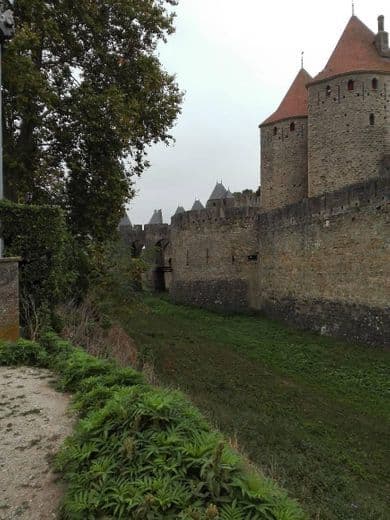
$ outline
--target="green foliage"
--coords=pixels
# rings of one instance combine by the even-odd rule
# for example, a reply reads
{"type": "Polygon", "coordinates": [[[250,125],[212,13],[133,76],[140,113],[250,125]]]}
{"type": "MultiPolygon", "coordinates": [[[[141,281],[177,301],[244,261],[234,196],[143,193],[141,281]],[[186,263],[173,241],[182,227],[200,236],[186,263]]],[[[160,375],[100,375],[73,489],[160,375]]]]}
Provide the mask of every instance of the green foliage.
{"type": "Polygon", "coordinates": [[[62,518],[75,520],[102,518],[167,519],[282,520],[300,520],[306,518],[302,510],[271,482],[252,470],[237,453],[230,448],[219,433],[212,431],[202,416],[179,392],[151,387],[145,383],[141,375],[129,368],[121,369],[113,363],[99,360],[61,340],[53,334],[47,334],[41,340],[50,358],[50,366],[59,373],[61,387],[74,393],[74,407],[82,413],[73,435],[67,439],[56,459],[56,468],[65,474],[68,485],[61,513],[62,518]]]}
{"type": "Polygon", "coordinates": [[[2,233],[5,243],[5,256],[12,256],[21,257],[20,268],[20,289],[22,300],[22,320],[24,324],[33,318],[32,314],[41,314],[53,308],[61,299],[65,297],[71,286],[75,276],[70,264],[71,246],[72,242],[67,231],[62,210],[57,207],[15,204],[4,200],[0,202],[0,221],[2,225],[2,233]]]}
{"type": "Polygon", "coordinates": [[[109,315],[120,314],[123,308],[133,306],[139,299],[139,293],[142,286],[142,275],[147,271],[147,264],[141,259],[131,257],[131,247],[120,240],[106,243],[101,246],[90,246],[91,266],[92,268],[89,277],[89,297],[101,316],[106,317],[109,315]]]}
{"type": "Polygon", "coordinates": [[[46,367],[49,363],[49,357],[47,351],[38,343],[22,339],[21,339],[15,344],[7,342],[0,342],[0,365],[10,366],[23,365],[39,366],[46,367]]]}
{"type": "MultiPolygon", "coordinates": [[[[246,452],[252,461],[299,499],[312,518],[325,518],[329,520],[351,520],[384,519],[388,517],[389,448],[387,440],[390,434],[390,353],[387,349],[365,347],[297,330],[260,316],[226,316],[204,310],[171,304],[164,298],[148,296],[142,300],[146,309],[131,310],[121,323],[139,346],[147,346],[146,361],[152,359],[155,371],[161,383],[182,389],[200,410],[210,416],[218,427],[246,452]]],[[[279,507],[277,515],[289,519],[289,511],[279,507]]],[[[255,482],[254,487],[259,489],[260,482],[255,482]]]]}
{"type": "Polygon", "coordinates": [[[176,0],[77,0],[18,0],[14,7],[16,27],[15,37],[6,44],[4,51],[4,155],[6,197],[16,202],[21,202],[28,191],[37,203],[57,202],[68,210],[72,230],[80,239],[102,241],[112,236],[120,219],[125,201],[133,195],[131,176],[142,172],[147,165],[146,150],[153,143],[170,141],[169,131],[179,113],[182,96],[173,77],[162,68],[155,48],[174,31],[171,10],[176,0]]]}

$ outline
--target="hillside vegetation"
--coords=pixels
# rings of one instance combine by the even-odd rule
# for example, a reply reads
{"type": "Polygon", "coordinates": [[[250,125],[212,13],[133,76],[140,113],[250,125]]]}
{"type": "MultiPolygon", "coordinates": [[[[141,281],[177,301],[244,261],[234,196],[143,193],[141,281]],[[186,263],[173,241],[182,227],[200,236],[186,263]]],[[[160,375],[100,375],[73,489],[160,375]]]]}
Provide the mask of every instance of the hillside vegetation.
{"type": "Polygon", "coordinates": [[[143,308],[122,315],[122,323],[136,341],[144,357],[154,365],[157,376],[164,384],[183,390],[219,429],[233,438],[251,459],[298,498],[314,519],[388,520],[390,508],[389,470],[390,360],[389,352],[357,345],[348,345],[339,341],[289,329],[279,323],[255,316],[223,316],[202,310],[174,305],[163,299],[148,297],[143,308]]]}
{"type": "Polygon", "coordinates": [[[60,518],[72,520],[84,520],[102,518],[153,520],[163,519],[202,520],[302,520],[307,518],[298,505],[271,481],[256,471],[233,449],[226,442],[220,433],[212,429],[202,416],[181,393],[148,385],[141,374],[130,368],[121,368],[113,362],[96,358],[51,334],[45,334],[39,344],[21,339],[17,344],[0,344],[0,365],[28,365],[49,367],[59,374],[58,389],[74,393],[73,406],[80,418],[73,435],[67,439],[55,462],[57,469],[64,474],[68,484],[60,518]]]}

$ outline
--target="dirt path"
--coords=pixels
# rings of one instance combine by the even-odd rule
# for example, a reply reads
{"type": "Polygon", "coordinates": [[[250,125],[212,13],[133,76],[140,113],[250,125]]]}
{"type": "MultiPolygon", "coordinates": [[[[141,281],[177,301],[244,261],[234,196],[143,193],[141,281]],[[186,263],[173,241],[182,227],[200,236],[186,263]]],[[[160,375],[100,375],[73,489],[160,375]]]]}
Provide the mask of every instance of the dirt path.
{"type": "Polygon", "coordinates": [[[50,460],[66,436],[70,434],[72,429],[72,419],[66,413],[69,397],[55,391],[50,385],[53,376],[49,371],[35,368],[8,368],[0,367],[0,520],[20,519],[25,520],[44,520],[56,518],[57,510],[63,491],[62,485],[50,468],[50,460]]]}

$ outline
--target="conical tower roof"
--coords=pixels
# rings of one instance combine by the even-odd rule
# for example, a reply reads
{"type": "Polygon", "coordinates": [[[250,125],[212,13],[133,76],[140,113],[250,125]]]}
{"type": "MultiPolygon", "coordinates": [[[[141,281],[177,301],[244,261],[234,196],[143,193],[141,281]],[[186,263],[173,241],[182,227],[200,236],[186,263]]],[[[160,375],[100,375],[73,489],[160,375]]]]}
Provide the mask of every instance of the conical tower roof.
{"type": "Polygon", "coordinates": [[[120,227],[129,226],[131,227],[132,225],[130,220],[128,216],[126,211],[124,211],[123,215],[120,221],[118,226],[120,227]]]}
{"type": "Polygon", "coordinates": [[[352,16],[349,21],[339,41],[323,71],[316,76],[313,81],[321,81],[335,76],[341,74],[356,72],[381,72],[390,73],[390,59],[383,57],[379,54],[375,45],[375,35],[357,16],[352,16]]]}
{"type": "Polygon", "coordinates": [[[226,193],[226,198],[229,199],[233,199],[234,197],[234,196],[231,192],[229,188],[226,193]]]}
{"type": "Polygon", "coordinates": [[[185,208],[182,206],[178,206],[178,207],[175,212],[174,215],[179,215],[177,214],[185,213],[185,208]]]}
{"type": "Polygon", "coordinates": [[[196,199],[192,207],[193,212],[195,210],[201,210],[205,209],[203,205],[200,200],[196,199]]]}
{"type": "Polygon", "coordinates": [[[298,73],[287,93],[283,99],[277,110],[260,125],[261,126],[277,122],[286,119],[296,117],[302,117],[307,116],[308,112],[307,90],[306,85],[313,79],[306,70],[302,68],[298,73]]]}
{"type": "Polygon", "coordinates": [[[149,222],[149,224],[160,225],[158,224],[163,224],[162,214],[162,210],[161,209],[159,210],[154,210],[154,212],[149,222]]]}
{"type": "Polygon", "coordinates": [[[215,187],[211,195],[210,194],[209,200],[215,200],[222,199],[226,198],[226,194],[227,192],[226,188],[223,186],[222,182],[220,183],[217,182],[215,187]]]}

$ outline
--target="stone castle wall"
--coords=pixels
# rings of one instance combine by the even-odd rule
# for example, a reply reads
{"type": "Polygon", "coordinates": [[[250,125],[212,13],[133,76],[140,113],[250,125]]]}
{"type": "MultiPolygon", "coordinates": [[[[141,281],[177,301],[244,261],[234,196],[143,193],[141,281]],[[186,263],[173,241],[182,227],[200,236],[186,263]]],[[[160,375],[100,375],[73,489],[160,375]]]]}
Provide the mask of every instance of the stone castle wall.
{"type": "Polygon", "coordinates": [[[227,311],[242,311],[251,307],[254,296],[257,260],[258,249],[254,225],[257,212],[256,208],[216,208],[202,211],[193,211],[178,215],[172,219],[171,234],[171,243],[173,278],[171,286],[171,294],[174,301],[193,304],[205,307],[227,311]]]}
{"type": "Polygon", "coordinates": [[[390,345],[390,240],[388,232],[389,210],[389,179],[378,179],[329,194],[313,198],[291,206],[260,215],[258,225],[259,248],[260,252],[256,307],[270,315],[309,329],[370,344],[390,345]]]}
{"type": "Polygon", "coordinates": [[[389,137],[389,116],[390,76],[376,73],[355,73],[312,84],[308,88],[308,107],[309,113],[308,126],[308,193],[310,197],[337,190],[345,186],[364,181],[378,176],[385,153],[390,153],[386,149],[389,137]],[[353,81],[353,88],[348,90],[348,81],[353,81]],[[375,78],[378,83],[373,85],[375,78]],[[370,121],[370,117],[375,119],[370,121]]]}
{"type": "Polygon", "coordinates": [[[307,153],[308,148],[307,121],[306,117],[288,119],[261,127],[261,206],[263,210],[273,209],[288,204],[294,203],[307,197],[308,160],[307,153]]]}
{"type": "Polygon", "coordinates": [[[18,259],[10,258],[0,258],[0,340],[6,340],[13,341],[19,338],[19,298],[18,275],[18,259]]]}
{"type": "Polygon", "coordinates": [[[252,309],[264,311],[271,316],[284,319],[302,327],[371,344],[388,344],[390,340],[390,320],[389,297],[390,292],[389,243],[385,227],[389,214],[389,179],[383,178],[359,184],[328,194],[308,199],[277,210],[258,214],[255,209],[231,208],[221,211],[188,212],[173,218],[171,229],[171,245],[173,274],[171,293],[174,301],[230,311],[252,309]]]}

